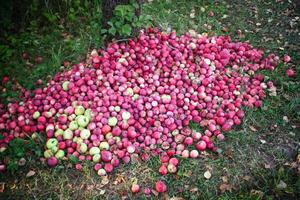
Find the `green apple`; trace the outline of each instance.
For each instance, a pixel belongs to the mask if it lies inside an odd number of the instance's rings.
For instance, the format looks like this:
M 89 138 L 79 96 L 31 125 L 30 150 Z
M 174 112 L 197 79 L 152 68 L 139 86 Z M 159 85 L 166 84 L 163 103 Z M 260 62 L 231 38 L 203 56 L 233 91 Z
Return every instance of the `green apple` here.
M 66 129 L 63 134 L 63 137 L 66 141 L 68 139 L 72 139 L 73 137 L 73 133 L 70 129 Z
M 76 117 L 76 114 L 72 113 L 74 114 L 69 115 L 68 118 L 69 121 L 73 121 Z
M 93 113 L 92 113 L 91 109 L 87 109 L 84 114 L 84 116 L 86 116 L 89 120 L 89 122 L 92 118 Z
M 178 129 L 174 129 L 176 130 L 172 131 L 172 135 L 175 136 L 178 134 L 179 134 L 179 130 Z
M 76 143 L 79 144 L 83 143 L 83 139 L 80 137 L 78 137 Z
M 123 57 L 122 57 L 116 62 L 121 63 L 122 63 L 126 61 L 127 60 Z
M 48 149 L 44 151 L 44 156 L 45 158 L 49 158 L 53 156 L 53 152 L 49 149 Z
M 85 111 L 85 108 L 82 106 L 76 106 L 75 109 L 75 113 L 78 117 L 78 115 L 83 115 Z
M 108 140 L 112 138 L 113 138 L 113 136 L 111 132 L 107 133 L 105 136 L 106 140 Z
M 53 115 L 53 113 L 49 111 L 45 113 L 45 117 L 47 118 L 51 118 Z
M 93 155 L 93 156 L 92 160 L 93 158 L 93 162 L 98 163 L 100 161 L 101 157 L 101 155 L 100 154 L 97 154 Z
M 134 94 L 132 98 L 133 101 L 137 100 L 139 96 L 138 94 Z
M 74 139 L 72 141 L 76 143 L 77 143 L 78 139 L 78 137 L 76 136 L 72 138 Z
M 121 109 L 120 106 L 115 106 L 114 108 L 115 112 L 120 112 Z
M 50 149 L 58 145 L 58 140 L 55 138 L 51 138 L 46 142 L 46 146 L 49 150 Z
M 75 108 L 77 105 L 77 101 L 73 101 L 72 104 L 73 107 Z
M 109 143 L 107 142 L 101 142 L 99 146 L 101 150 L 105 150 L 103 149 L 108 150 L 109 148 Z
M 89 154 L 92 155 L 99 154 L 100 153 L 100 149 L 97 147 L 92 147 L 91 149 L 90 147 Z
M 131 116 L 130 112 L 126 111 L 125 110 L 122 114 L 122 119 L 127 121 L 130 117 Z
M 57 129 L 54 134 L 56 138 L 57 137 L 60 135 L 63 135 L 64 133 L 65 132 L 61 129 Z
M 132 88 L 127 88 L 127 91 L 126 89 L 125 94 L 129 96 L 133 96 L 134 94 L 134 92 Z
M 86 127 L 87 126 L 89 122 L 89 118 L 83 115 L 80 115 L 79 117 L 78 115 L 77 122 L 80 127 Z
M 83 129 L 82 131 L 81 129 L 80 136 L 82 139 L 88 139 L 89 138 L 91 134 L 89 130 L 87 129 Z
M 73 131 L 78 129 L 78 125 L 77 121 L 71 121 L 69 125 L 69 129 Z
M 55 155 L 56 158 L 59 159 L 63 158 L 65 156 L 65 152 L 62 150 L 58 150 L 56 154 Z
M 105 176 L 106 175 L 106 171 L 102 168 L 98 170 L 97 174 L 100 176 Z
M 116 117 L 110 117 L 108 120 L 108 125 L 111 126 L 115 126 L 116 125 L 118 121 Z
M 40 117 L 40 113 L 41 112 L 37 111 L 33 113 L 33 119 L 36 119 Z
M 115 136 L 114 139 L 116 143 L 120 142 L 121 140 L 122 139 L 118 136 Z
M 88 147 L 87 144 L 83 143 L 81 143 L 79 147 L 79 152 L 81 153 L 83 153 L 87 152 Z
M 62 86 L 63 90 L 67 91 L 68 89 L 69 81 L 64 81 L 66 82 L 63 82 Z
M 58 147 L 56 146 L 52 147 L 50 150 L 53 152 L 51 153 L 56 153 L 58 151 Z

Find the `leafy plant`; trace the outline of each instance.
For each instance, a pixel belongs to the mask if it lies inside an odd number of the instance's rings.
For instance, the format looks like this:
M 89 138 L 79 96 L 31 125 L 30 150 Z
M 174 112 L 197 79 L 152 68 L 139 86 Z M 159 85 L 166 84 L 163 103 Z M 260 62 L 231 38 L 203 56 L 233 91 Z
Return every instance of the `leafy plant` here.
M 37 134 L 37 138 L 42 142 L 35 141 L 31 138 L 27 139 L 16 138 L 12 140 L 9 144 L 7 148 L 4 152 L 0 153 L 0 160 L 6 160 L 7 162 L 7 169 L 12 172 L 17 170 L 20 168 L 19 167 L 18 163 L 21 158 L 26 157 L 27 154 L 32 155 L 34 155 L 38 157 L 42 156 L 42 146 L 38 145 L 43 143 L 42 140 L 41 136 Z
M 152 17 L 149 15 L 144 15 L 136 16 L 135 12 L 139 7 L 139 5 L 135 2 L 132 3 L 127 5 L 119 5 L 115 7 L 112 18 L 106 23 L 110 26 L 110 28 L 101 30 L 102 34 L 113 37 L 117 36 L 120 37 L 126 37 L 130 36 L 133 32 L 134 29 L 139 29 L 143 27 L 148 27 L 152 25 Z

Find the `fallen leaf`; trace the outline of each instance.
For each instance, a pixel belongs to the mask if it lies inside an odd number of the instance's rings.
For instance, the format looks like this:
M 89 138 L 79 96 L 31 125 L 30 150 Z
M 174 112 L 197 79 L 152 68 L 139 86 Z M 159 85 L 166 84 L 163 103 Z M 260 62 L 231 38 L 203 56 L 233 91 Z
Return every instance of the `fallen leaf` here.
M 260 142 L 263 144 L 267 143 L 266 142 L 265 140 L 261 139 L 260 138 Z
M 226 149 L 224 152 L 224 154 L 227 158 L 232 159 L 233 159 L 233 154 L 232 149 Z
M 250 194 L 254 196 L 259 196 L 257 197 L 262 198 L 264 194 L 262 191 L 258 190 L 256 190 L 252 189 L 250 193 Z
M 250 130 L 254 132 L 257 132 L 257 129 L 253 126 L 249 125 Z
M 251 177 L 247 175 L 242 178 L 246 181 L 250 181 Z
M 26 159 L 25 158 L 21 158 L 18 162 L 19 167 L 20 166 L 24 166 L 26 163 Z
M 26 177 L 30 177 L 34 176 L 36 172 L 32 170 L 30 170 L 26 175 Z
M 104 195 L 106 191 L 106 190 L 101 189 L 99 193 L 101 194 L 99 195 Z
M 230 191 L 232 187 L 230 186 L 232 185 L 224 183 L 222 184 L 221 184 L 219 188 L 222 193 L 224 193 L 226 191 Z
M 300 154 L 297 155 L 297 161 L 296 159 L 297 163 L 300 163 Z
M 204 174 L 204 176 L 206 179 L 210 179 L 211 177 L 212 176 L 210 171 L 206 171 Z
M 289 120 L 287 116 L 283 116 L 283 120 L 287 123 L 289 122 Z
M 16 188 L 16 184 L 14 184 L 9 188 L 12 190 Z
M 113 184 L 115 185 L 119 184 L 123 182 L 125 182 L 125 181 L 124 177 L 118 174 L 116 179 L 115 180 Z
M 1 182 L 0 185 L 0 193 L 3 193 L 5 188 L 5 183 Z
M 279 183 L 276 187 L 279 189 L 285 189 L 287 186 L 287 184 L 283 181 L 281 179 Z
M 271 167 L 271 165 L 269 164 L 264 164 L 265 169 L 270 169 Z
M 151 190 L 154 195 L 157 196 L 158 196 L 158 192 L 155 190 Z
M 101 183 L 103 186 L 108 184 L 109 182 L 109 180 L 107 176 L 103 176 L 103 179 L 102 177 Z
M 94 189 L 94 185 L 89 185 L 86 187 L 86 191 L 87 189 L 89 191 Z M 69 188 L 71 189 L 72 187 Z M 68 185 L 70 186 L 72 185 Z
M 93 49 L 91 53 L 92 58 L 93 57 L 98 56 L 98 53 L 96 49 Z
M 180 197 L 173 197 L 168 200 L 184 200 L 184 198 Z
M 190 192 L 197 192 L 199 190 L 196 186 L 195 188 L 190 189 Z
M 227 176 L 223 176 L 221 177 L 223 182 L 226 183 L 228 183 L 228 177 Z
M 196 10 L 192 9 L 190 14 L 190 18 L 195 18 L 195 11 Z

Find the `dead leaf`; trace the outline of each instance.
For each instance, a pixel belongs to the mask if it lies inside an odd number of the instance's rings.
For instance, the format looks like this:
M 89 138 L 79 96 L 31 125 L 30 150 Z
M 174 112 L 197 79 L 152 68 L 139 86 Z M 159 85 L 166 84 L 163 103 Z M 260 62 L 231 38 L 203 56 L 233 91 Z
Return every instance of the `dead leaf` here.
M 221 177 L 223 182 L 226 183 L 228 183 L 228 177 L 227 176 L 223 176 Z
M 197 192 L 199 190 L 196 186 L 195 188 L 190 189 L 190 192 Z
M 93 185 L 87 185 L 86 190 L 88 190 L 89 191 L 94 189 L 96 187 Z M 73 186 L 69 184 L 71 190 L 72 187 Z
M 108 176 L 103 176 L 102 181 L 101 179 L 101 183 L 103 186 L 108 184 L 109 182 Z
M 3 193 L 5 188 L 5 183 L 1 182 L 0 185 L 0 193 Z
M 252 196 L 259 196 L 257 197 L 262 198 L 264 194 L 262 191 L 258 190 L 256 190 L 252 189 L 250 193 Z
M 228 28 L 226 27 L 222 27 L 221 31 L 222 30 L 224 32 L 228 32 Z
M 283 116 L 283 120 L 287 123 L 289 122 L 289 120 L 287 116 Z
M 283 181 L 281 179 L 279 183 L 276 187 L 279 189 L 285 189 L 287 186 L 287 184 Z
M 232 188 L 233 187 L 229 184 L 224 183 L 222 184 L 221 184 L 219 188 L 222 193 L 224 193 L 226 191 L 230 191 Z
M 196 10 L 192 9 L 190 14 L 190 18 L 193 18 L 191 19 L 195 18 L 195 11 Z
M 180 197 L 173 197 L 168 200 L 184 200 L 184 198 Z
M 260 142 L 263 144 L 267 143 L 266 142 L 266 140 L 260 139 Z
M 232 159 L 233 159 L 233 154 L 232 149 L 226 149 L 224 152 L 224 154 L 227 158 Z
M 98 56 L 98 53 L 96 49 L 93 49 L 91 53 L 92 58 L 93 57 Z
M 121 184 L 119 183 L 125 182 L 125 181 L 124 177 L 118 174 L 117 177 L 113 183 L 114 185 Z
M 242 178 L 246 181 L 250 181 L 251 177 L 247 175 Z
M 157 196 L 158 196 L 159 193 L 155 190 L 151 190 L 154 195 Z
M 250 130 L 254 132 L 257 132 L 257 130 L 254 126 L 250 125 L 249 126 Z
M 104 195 L 106 191 L 106 190 L 101 189 L 99 193 L 101 194 L 99 195 Z
M 14 184 L 9 188 L 12 190 L 16 188 L 16 184 Z
M 271 167 L 271 165 L 269 164 L 264 164 L 265 169 L 270 169 Z
M 206 179 L 210 179 L 211 177 L 212 176 L 210 171 L 206 171 L 204 174 L 204 176 Z
M 297 163 L 300 163 L 300 154 L 297 155 L 297 161 L 296 159 Z
M 26 163 L 26 159 L 25 158 L 21 158 L 18 162 L 19 167 L 20 166 L 24 166 Z
M 26 177 L 30 177 L 34 176 L 36 172 L 32 170 L 30 170 L 26 175 Z

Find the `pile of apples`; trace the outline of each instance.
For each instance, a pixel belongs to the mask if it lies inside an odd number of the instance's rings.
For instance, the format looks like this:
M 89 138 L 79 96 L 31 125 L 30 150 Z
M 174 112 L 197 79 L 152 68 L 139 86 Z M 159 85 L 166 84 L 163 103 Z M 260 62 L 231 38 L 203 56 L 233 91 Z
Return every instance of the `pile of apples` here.
M 272 54 L 264 56 L 263 51 L 255 49 L 247 43 L 233 42 L 228 36 L 210 37 L 191 31 L 181 36 L 176 36 L 175 32 L 167 33 L 161 32 L 155 29 L 149 29 L 138 37 L 125 43 L 111 43 L 106 50 L 93 51 L 86 63 L 80 63 L 73 65 L 72 69 L 56 74 L 45 88 L 39 88 L 33 91 L 23 91 L 23 101 L 0 106 L 0 132 L 4 138 L 0 140 L 0 150 L 4 152 L 11 139 L 40 133 L 45 134 L 47 138 L 44 155 L 50 168 L 56 166 L 60 159 L 66 159 L 73 155 L 81 161 L 89 160 L 95 163 L 95 169 L 100 176 L 108 174 L 122 162 L 129 163 L 133 154 L 138 154 L 142 160 L 146 160 L 153 155 L 160 155 L 161 165 L 159 172 L 163 175 L 170 173 L 176 173 L 179 162 L 175 157 L 196 158 L 205 150 L 216 150 L 214 139 L 224 140 L 224 134 L 232 129 L 235 125 L 240 125 L 245 114 L 242 107 L 252 108 L 261 106 L 267 90 L 272 94 L 276 94 L 276 88 L 272 82 L 258 72 L 262 70 L 274 70 L 280 60 L 278 56 Z M 189 124 L 192 120 L 202 128 L 201 132 L 189 129 Z M 76 168 L 81 168 L 79 163 Z

